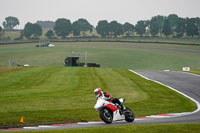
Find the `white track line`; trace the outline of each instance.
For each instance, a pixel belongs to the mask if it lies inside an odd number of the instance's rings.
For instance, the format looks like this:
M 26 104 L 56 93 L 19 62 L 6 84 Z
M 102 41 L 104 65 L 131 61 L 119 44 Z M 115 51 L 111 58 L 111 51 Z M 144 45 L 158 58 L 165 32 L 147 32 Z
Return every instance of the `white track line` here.
M 87 124 L 88 124 L 88 122 L 79 122 L 76 124 L 84 124 L 82 125 Z
M 200 103 L 194 99 L 187 95 L 173 88 L 158 81 L 151 79 L 148 78 L 143 75 L 140 74 L 134 71 L 129 69 L 129 71 L 134 73 L 138 75 L 147 80 L 149 80 L 157 83 L 167 87 L 173 90 L 182 95 L 186 97 L 192 101 L 196 104 L 197 108 L 195 111 L 191 112 L 177 113 L 173 113 L 176 114 L 178 116 L 182 116 L 196 113 L 196 112 L 200 111 Z
M 91 122 L 93 121 L 87 123 L 92 124 L 96 124 L 103 123 L 105 122 Z
M 152 115 L 150 116 L 146 116 L 148 119 L 148 117 L 153 118 L 170 118 L 174 116 L 162 116 Z
M 25 129 L 30 129 L 28 130 L 33 129 L 31 130 L 36 129 L 34 130 L 38 129 L 42 129 L 38 127 L 22 127 Z
M 40 125 L 37 127 L 42 128 L 56 128 L 60 126 L 56 126 L 46 125 Z

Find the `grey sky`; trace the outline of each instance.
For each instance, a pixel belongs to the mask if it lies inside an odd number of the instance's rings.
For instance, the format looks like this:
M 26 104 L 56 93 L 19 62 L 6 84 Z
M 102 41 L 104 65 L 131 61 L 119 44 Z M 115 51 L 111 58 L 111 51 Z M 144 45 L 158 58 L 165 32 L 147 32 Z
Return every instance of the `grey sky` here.
M 58 18 L 66 18 L 71 20 L 72 22 L 80 18 L 84 18 L 88 20 L 92 25 L 96 26 L 99 20 L 105 20 L 105 19 L 109 21 L 116 20 L 121 23 L 128 22 L 135 24 L 139 20 L 144 20 L 151 19 L 152 16 L 163 15 L 167 16 L 170 14 L 174 13 L 181 17 L 200 17 L 200 0 L 0 0 L 0 26 L 7 16 L 14 16 L 18 18 L 20 22 L 20 26 L 17 27 L 22 29 L 28 21 L 34 23 L 38 20 L 49 20 L 54 21 Z

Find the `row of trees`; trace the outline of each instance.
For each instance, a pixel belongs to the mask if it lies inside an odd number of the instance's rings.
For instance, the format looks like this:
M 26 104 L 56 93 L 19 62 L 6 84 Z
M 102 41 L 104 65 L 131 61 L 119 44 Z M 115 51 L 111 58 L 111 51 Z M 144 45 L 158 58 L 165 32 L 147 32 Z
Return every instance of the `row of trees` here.
M 111 21 L 110 23 L 106 20 L 99 21 L 97 27 L 96 25 L 96 29 L 97 33 L 103 37 L 116 37 L 121 35 L 126 36 L 132 36 L 136 34 L 140 35 L 141 36 L 159 36 L 166 35 L 164 36 L 182 37 L 185 35 L 184 34 L 188 36 L 196 36 L 200 34 L 200 18 L 183 18 L 179 17 L 175 14 L 172 14 L 168 16 L 160 16 L 160 15 L 152 17 L 151 20 L 143 21 L 138 21 L 136 25 L 131 24 L 127 22 L 125 24 L 121 24 L 116 21 Z M 86 19 L 80 19 L 71 24 L 70 20 L 64 19 L 58 19 L 55 24 L 54 29 L 56 34 L 59 36 L 65 37 L 71 33 L 75 36 L 80 36 L 80 32 L 92 31 L 93 27 Z
M 134 25 L 131 24 L 127 22 L 123 25 L 117 22 L 118 21 L 113 21 L 109 23 L 108 22 L 107 20 L 101 20 L 103 21 L 99 21 L 97 26 L 96 29 L 97 33 L 101 35 L 103 37 L 109 36 L 113 36 L 118 37 L 116 36 L 126 34 L 128 36 L 130 36 L 131 33 L 133 33 L 135 28 Z
M 80 36 L 80 33 L 83 32 L 83 34 L 88 31 L 92 32 L 93 28 L 93 26 L 85 19 L 79 19 L 76 21 L 72 23 L 70 22 L 71 21 L 63 18 L 59 19 L 57 19 L 57 21 L 55 23 L 54 29 L 57 36 L 62 36 L 60 37 L 64 38 L 70 34 L 73 33 L 74 36 Z
M 200 33 L 200 18 L 183 18 L 179 17 L 175 14 L 172 14 L 167 17 L 158 15 L 159 16 L 151 17 L 153 18 L 149 21 L 144 21 L 145 24 L 146 22 L 145 28 L 147 28 L 151 35 L 154 36 L 158 35 L 159 34 L 163 34 L 166 36 L 172 35 L 178 37 L 182 37 L 186 32 L 187 36 L 192 36 L 199 35 Z M 140 34 L 144 34 L 146 32 L 144 32 Z
M 52 30 L 48 30 L 45 35 L 49 38 L 51 39 L 52 38 L 56 35 L 61 37 L 64 38 L 70 34 L 73 33 L 73 36 L 80 36 L 81 32 L 84 34 L 84 33 L 88 31 L 92 32 L 93 30 L 93 26 L 85 19 L 79 19 L 76 21 L 72 23 L 71 22 L 71 21 L 67 19 L 61 18 L 62 19 L 57 19 L 54 26 L 54 31 Z M 32 38 L 30 37 L 37 38 L 38 38 L 38 36 L 42 35 L 42 29 L 40 25 L 38 23 L 32 24 L 29 21 L 25 26 L 21 34 L 27 38 Z M 55 35 L 54 33 L 55 30 Z
M 192 36 L 199 35 L 200 33 L 200 18 L 181 18 L 176 15 L 176 14 L 172 14 L 167 17 L 165 16 L 160 16 L 160 15 L 152 17 L 151 20 L 143 21 L 138 21 L 136 25 L 135 26 L 129 23 L 126 23 L 123 25 L 114 21 L 113 21 L 109 23 L 105 20 L 103 21 L 99 21 L 99 22 L 96 28 L 97 32 L 102 36 L 112 36 L 123 35 L 125 34 L 127 36 L 133 35 L 135 33 L 139 34 L 141 36 L 145 35 L 147 36 L 152 35 L 150 36 L 155 36 L 162 35 L 169 36 L 171 35 L 175 37 L 182 37 L 185 32 L 187 36 Z
M 29 39 L 33 36 L 33 38 L 39 38 L 37 37 L 42 35 L 42 29 L 40 25 L 36 23 L 32 24 L 33 23 L 28 22 L 25 26 L 22 32 L 21 31 L 21 36 L 23 36 Z
M 63 18 L 58 18 L 54 24 L 51 20 L 51 25 L 55 24 L 54 25 L 54 28 L 48 31 L 45 35 L 49 38 L 51 38 L 55 36 L 55 34 L 63 38 L 67 37 L 69 34 L 73 34 L 73 36 L 80 36 L 82 32 L 83 36 L 84 36 L 86 32 L 91 32 L 96 29 L 97 33 L 103 37 L 107 37 L 130 36 L 138 35 L 143 36 L 161 36 L 163 35 L 168 36 L 181 37 L 185 35 L 190 36 L 196 36 L 200 34 L 200 18 L 183 18 L 179 17 L 175 14 L 171 14 L 168 16 L 162 16 L 160 15 L 152 17 L 150 20 L 142 20 L 137 22 L 136 25 L 131 24 L 127 22 L 125 24 L 121 24 L 116 21 L 111 21 L 110 23 L 106 20 L 102 20 L 98 22 L 98 24 L 95 29 L 86 19 L 79 19 L 73 23 L 72 24 L 70 20 Z M 39 25 L 41 24 L 45 24 L 41 22 L 43 21 L 37 21 L 41 23 L 37 23 L 33 24 L 29 22 L 25 25 L 25 26 L 22 32 L 22 35 L 27 38 L 38 38 L 41 34 L 42 36 L 42 30 L 41 26 L 44 27 L 44 25 Z M 19 25 L 19 21 L 17 18 L 13 17 L 7 17 L 3 23 L 4 29 L 12 29 L 17 25 Z

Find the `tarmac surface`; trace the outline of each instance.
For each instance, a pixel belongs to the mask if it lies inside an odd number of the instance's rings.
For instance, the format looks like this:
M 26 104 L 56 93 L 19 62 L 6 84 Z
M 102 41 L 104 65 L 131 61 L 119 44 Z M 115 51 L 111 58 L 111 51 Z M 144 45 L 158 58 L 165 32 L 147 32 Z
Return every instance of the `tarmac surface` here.
M 1 131 L 32 130 L 41 130 L 62 129 L 79 128 L 98 127 L 117 126 L 128 125 L 137 124 L 141 124 L 172 123 L 189 123 L 200 122 L 200 75 L 197 75 L 183 72 L 167 71 L 131 71 L 149 80 L 152 80 L 159 83 L 169 87 L 169 88 L 177 90 L 178 92 L 192 100 L 192 101 L 196 103 L 197 107 L 197 109 L 193 112 L 188 112 L 169 114 L 163 114 L 152 116 L 148 116 L 141 118 L 136 118 L 134 122 L 130 123 L 124 122 L 125 121 L 118 122 L 114 122 L 111 124 L 106 124 L 103 122 L 90 122 L 70 123 L 63 124 L 45 125 L 41 125 L 37 127 L 12 128 L 4 130 L 0 130 Z
M 183 122 L 181 123 L 196 122 L 200 122 L 200 104 L 199 106 L 200 100 L 200 76 L 198 75 L 183 72 L 167 71 L 138 71 L 136 72 L 152 80 L 154 80 L 173 88 L 182 93 L 188 96 L 194 100 L 196 102 L 198 109 L 192 113 L 188 115 L 177 117 L 165 119 L 157 119 L 150 121 L 152 120 L 146 120 L 141 123 L 149 123 L 149 121 L 152 123 L 176 123 Z

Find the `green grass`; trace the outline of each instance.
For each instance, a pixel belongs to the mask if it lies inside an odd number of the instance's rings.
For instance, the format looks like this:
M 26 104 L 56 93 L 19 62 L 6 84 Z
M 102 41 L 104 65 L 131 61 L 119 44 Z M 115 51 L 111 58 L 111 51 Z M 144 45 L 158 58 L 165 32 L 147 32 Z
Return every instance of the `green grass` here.
M 26 132 L 35 133 L 35 132 L 40 133 L 95 133 L 93 132 L 98 133 L 199 133 L 200 129 L 200 123 L 184 123 L 180 124 L 157 124 L 139 125 L 121 126 L 103 127 L 88 128 L 74 129 L 68 129 L 56 130 L 52 130 L 28 131 L 16 131 L 16 133 L 22 133 Z
M 7 45 L 0 45 L 0 66 L 8 66 L 8 60 L 15 61 L 19 62 L 23 64 L 29 64 L 33 66 L 63 66 L 63 62 L 66 57 L 71 55 L 72 51 L 78 52 L 82 52 L 88 51 L 88 62 L 93 62 L 100 63 L 102 68 L 123 68 L 130 69 L 163 70 L 167 69 L 174 70 L 181 70 L 182 67 L 189 66 L 192 68 L 200 68 L 200 46 L 189 46 L 166 44 L 139 44 L 135 43 L 103 42 L 82 42 L 66 43 L 62 43 L 54 43 L 56 46 L 53 48 L 36 48 L 35 45 L 37 44 L 29 44 Z
M 132 73 L 125 69 L 81 68 L 51 67 L 31 67 L 27 68 L 13 67 L 0 67 L 0 119 L 0 127 L 11 127 L 20 126 L 19 122 L 21 117 L 24 116 L 24 125 L 32 125 L 69 122 L 88 121 L 93 121 L 100 120 L 99 116 L 93 107 L 96 101 L 96 99 L 93 93 L 94 88 L 100 87 L 105 91 L 111 94 L 115 97 L 125 97 L 128 101 L 124 104 L 132 109 L 137 117 L 155 114 L 166 113 L 183 112 L 192 111 L 196 108 L 194 103 L 177 93 L 165 87 L 150 81 L 145 80 L 137 75 Z
M 200 69 L 192 69 L 193 70 L 189 72 L 200 75 Z

